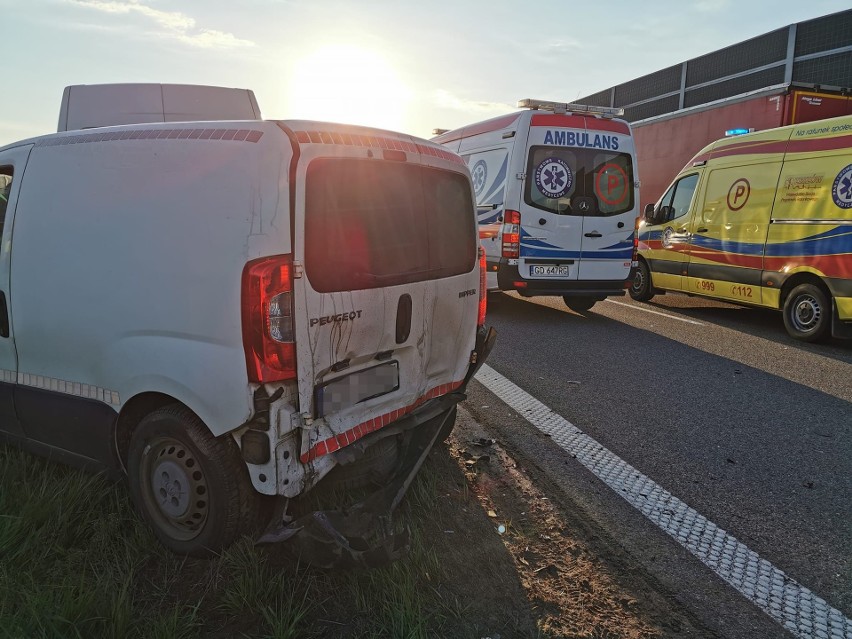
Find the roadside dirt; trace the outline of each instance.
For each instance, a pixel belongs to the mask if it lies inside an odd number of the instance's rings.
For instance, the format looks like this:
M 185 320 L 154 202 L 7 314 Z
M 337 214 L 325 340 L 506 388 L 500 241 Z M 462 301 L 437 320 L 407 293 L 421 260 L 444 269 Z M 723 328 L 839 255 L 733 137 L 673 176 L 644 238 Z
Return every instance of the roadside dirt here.
M 447 509 L 437 508 L 435 538 L 447 540 L 436 547 L 441 563 L 458 567 L 452 571 L 454 582 L 442 586 L 464 600 L 471 627 L 459 630 L 461 636 L 501 637 L 579 637 L 596 639 L 711 636 L 655 587 L 647 578 L 607 541 L 572 514 L 572 509 L 530 476 L 493 437 L 465 413 L 461 413 L 455 430 L 447 444 L 449 459 L 439 450 L 433 451 L 431 463 L 457 465 L 465 480 L 461 485 L 451 479 L 455 472 L 445 473 Z M 443 525 L 455 525 L 464 529 L 447 532 Z

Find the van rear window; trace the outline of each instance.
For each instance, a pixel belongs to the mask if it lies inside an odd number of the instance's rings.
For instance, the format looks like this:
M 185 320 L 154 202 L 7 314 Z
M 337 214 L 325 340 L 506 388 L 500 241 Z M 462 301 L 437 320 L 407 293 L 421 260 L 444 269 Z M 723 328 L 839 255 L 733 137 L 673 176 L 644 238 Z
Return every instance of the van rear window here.
M 306 184 L 305 249 L 305 270 L 313 288 L 321 293 L 375 288 L 443 278 L 469 272 L 474 268 L 477 257 L 477 237 L 470 183 L 464 175 L 413 164 L 374 159 L 322 158 L 313 161 L 308 168 Z
M 624 213 L 634 208 L 633 170 L 631 156 L 625 153 L 584 148 L 543 146 L 534 146 L 530 150 L 525 191 L 525 202 L 531 206 L 558 214 L 607 216 Z

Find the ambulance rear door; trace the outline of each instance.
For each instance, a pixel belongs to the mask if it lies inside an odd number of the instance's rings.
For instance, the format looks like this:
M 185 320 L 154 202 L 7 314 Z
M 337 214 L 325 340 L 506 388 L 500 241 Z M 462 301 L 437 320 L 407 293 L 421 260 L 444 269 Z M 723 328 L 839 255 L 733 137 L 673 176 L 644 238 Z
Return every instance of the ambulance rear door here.
M 577 279 L 614 281 L 628 279 L 631 267 L 633 252 L 633 236 L 639 201 L 632 139 L 629 128 L 625 122 L 590 118 L 586 118 L 588 128 L 584 138 L 586 170 L 584 196 L 576 201 L 582 217 L 581 253 Z

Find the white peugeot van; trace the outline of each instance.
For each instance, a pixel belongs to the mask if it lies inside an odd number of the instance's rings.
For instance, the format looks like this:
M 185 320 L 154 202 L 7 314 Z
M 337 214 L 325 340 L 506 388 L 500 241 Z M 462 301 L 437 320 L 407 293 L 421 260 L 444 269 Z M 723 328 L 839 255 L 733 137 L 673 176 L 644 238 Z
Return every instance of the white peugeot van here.
M 485 329 L 484 259 L 479 252 L 469 171 L 458 156 L 430 142 L 387 131 L 316 122 L 243 120 L 124 125 L 61 132 L 0 147 L 0 181 L 6 199 L 0 255 L 0 430 L 6 440 L 67 461 L 127 473 L 132 498 L 161 541 L 174 551 L 201 556 L 226 546 L 257 524 L 263 496 L 279 496 L 275 519 L 262 539 L 303 541 L 319 565 L 340 560 L 367 563 L 394 556 L 402 542 L 385 531 L 386 520 L 434 442 L 449 432 L 465 387 L 494 344 L 494 333 Z M 304 495 L 331 476 L 353 484 L 373 473 L 384 479 L 384 490 L 355 512 L 309 513 L 293 519 L 286 500 Z
M 572 310 L 585 311 L 607 296 L 623 296 L 632 281 L 632 268 L 636 266 L 636 228 L 639 217 L 639 200 L 634 145 L 629 123 L 616 117 L 624 112 L 620 109 L 527 99 L 517 102 L 525 110 L 444 132 L 431 139 L 464 157 L 471 171 L 477 201 L 480 237 L 487 254 L 488 290 L 512 290 L 523 296 L 559 295 Z

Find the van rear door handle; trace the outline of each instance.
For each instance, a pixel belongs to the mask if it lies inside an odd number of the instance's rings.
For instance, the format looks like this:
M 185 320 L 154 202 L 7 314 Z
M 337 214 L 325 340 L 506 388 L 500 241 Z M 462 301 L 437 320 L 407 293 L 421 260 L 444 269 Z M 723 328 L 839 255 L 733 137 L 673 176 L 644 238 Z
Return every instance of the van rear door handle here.
M 598 238 L 602 237 L 602 234 L 598 232 L 592 232 L 584 234 L 585 237 L 590 238 Z
M 404 293 L 399 297 L 396 321 L 396 343 L 401 344 L 407 340 L 410 334 L 412 319 L 412 298 L 408 293 Z
M 703 228 L 701 228 L 696 229 L 697 234 L 698 233 L 704 233 L 708 231 L 708 228 L 701 227 Z

